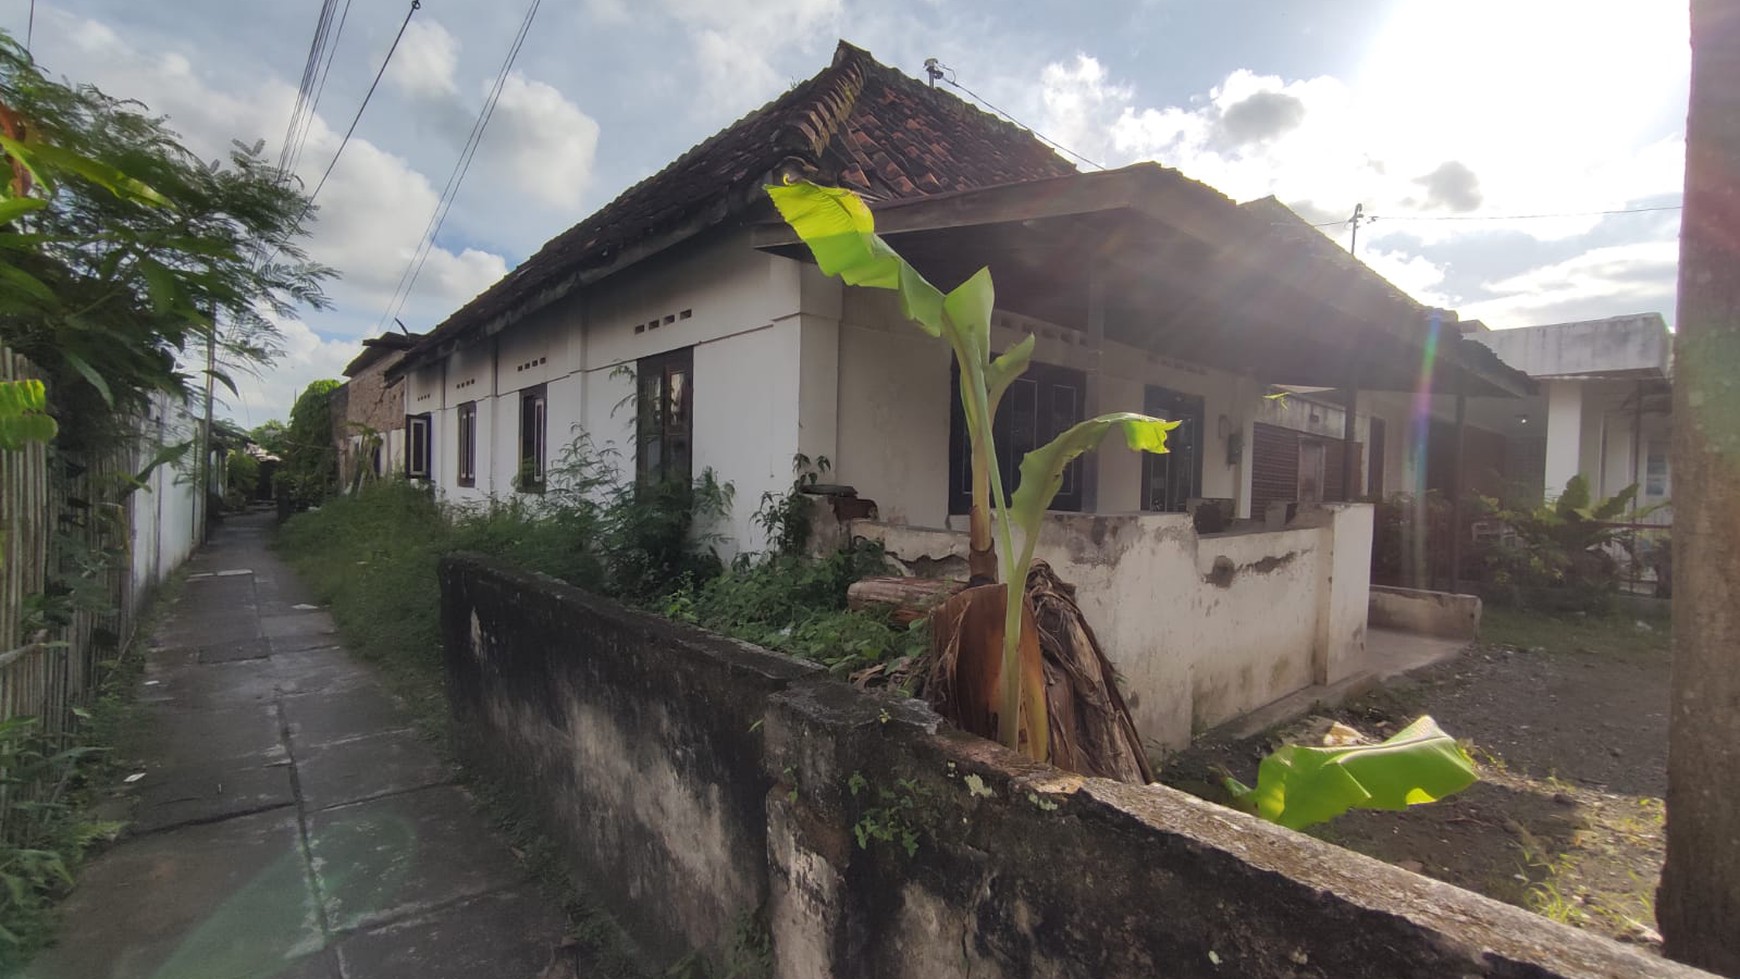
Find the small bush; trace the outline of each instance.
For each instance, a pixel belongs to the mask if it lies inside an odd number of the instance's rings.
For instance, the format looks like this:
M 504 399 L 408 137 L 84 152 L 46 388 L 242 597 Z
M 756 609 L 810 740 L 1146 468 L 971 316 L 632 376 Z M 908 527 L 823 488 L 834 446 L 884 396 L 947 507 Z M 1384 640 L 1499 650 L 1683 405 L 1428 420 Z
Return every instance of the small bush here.
M 862 543 L 819 560 L 779 554 L 754 565 L 746 562 L 726 574 L 676 593 L 662 610 L 671 617 L 819 663 L 841 673 L 921 651 L 927 640 L 921 631 L 895 625 L 885 613 L 847 610 L 845 593 L 853 581 L 885 571 L 885 561 L 880 544 Z

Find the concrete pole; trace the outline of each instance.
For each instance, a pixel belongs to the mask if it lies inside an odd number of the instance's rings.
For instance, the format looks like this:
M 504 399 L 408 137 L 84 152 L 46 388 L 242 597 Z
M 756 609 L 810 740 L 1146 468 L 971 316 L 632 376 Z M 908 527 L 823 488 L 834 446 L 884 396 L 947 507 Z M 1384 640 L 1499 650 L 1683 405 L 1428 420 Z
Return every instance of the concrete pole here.
M 1344 408 L 1344 420 L 1342 436 L 1342 502 L 1350 502 L 1360 498 L 1363 494 L 1360 487 L 1356 485 L 1359 465 L 1357 434 L 1358 381 L 1356 373 L 1341 393 L 1341 402 Z
M 1673 453 L 1675 524 L 1674 654 L 1671 690 L 1665 868 L 1656 904 L 1668 956 L 1725 975 L 1740 975 L 1740 631 L 1740 384 L 1740 239 L 1740 5 L 1728 0 L 1691 0 L 1692 67 L 1675 354 Z
M 1555 500 L 1563 491 L 1567 482 L 1581 471 L 1583 412 L 1583 395 L 1582 382 L 1574 380 L 1559 380 L 1545 382 L 1546 395 L 1544 494 L 1546 501 Z

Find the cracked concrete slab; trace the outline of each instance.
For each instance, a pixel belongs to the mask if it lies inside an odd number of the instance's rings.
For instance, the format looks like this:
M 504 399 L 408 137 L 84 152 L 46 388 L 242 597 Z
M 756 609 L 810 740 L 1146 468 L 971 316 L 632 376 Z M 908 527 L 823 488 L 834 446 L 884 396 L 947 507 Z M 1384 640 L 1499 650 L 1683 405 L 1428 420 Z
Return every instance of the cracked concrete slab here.
M 148 833 L 186 824 L 208 822 L 295 804 L 296 799 L 289 764 L 235 768 L 217 764 L 206 766 L 190 766 L 160 775 L 149 773 L 136 787 L 140 800 L 130 830 L 136 833 Z
M 281 702 L 292 744 L 299 750 L 318 745 L 329 744 L 379 732 L 407 727 L 408 721 L 398 704 L 385 692 L 373 684 L 359 684 L 340 688 L 330 688 L 314 694 L 283 695 Z
M 456 774 L 451 767 L 441 761 L 432 749 L 409 732 L 387 732 L 299 751 L 298 770 L 303 800 L 310 811 L 361 801 L 385 795 L 451 782 Z
M 529 888 L 514 888 L 477 897 L 434 913 L 348 937 L 336 947 L 347 976 L 415 975 L 424 979 L 470 979 L 487 975 L 493 979 L 577 979 L 581 974 L 574 949 L 564 941 L 566 922 L 537 891 Z
M 266 976 L 289 961 L 322 948 L 323 940 L 294 812 L 282 811 L 248 816 L 131 839 L 109 851 L 84 868 L 64 908 L 63 921 L 88 925 L 64 930 L 59 945 L 38 957 L 30 972 L 34 979 L 153 979 L 170 976 Z
M 256 706 L 180 712 L 153 725 L 144 756 L 150 767 L 170 769 L 188 765 L 248 761 L 264 764 L 287 760 L 287 751 L 282 741 L 277 705 L 269 703 Z
M 265 636 L 271 639 L 312 636 L 336 636 L 337 628 L 330 615 L 324 611 L 314 610 L 278 615 L 267 615 L 260 618 L 261 628 Z
M 480 820 L 467 794 L 457 787 L 441 786 L 317 812 L 308 815 L 310 851 L 329 924 L 334 932 L 350 931 L 427 913 L 446 904 L 517 884 L 526 879 L 507 846 L 492 834 L 480 832 Z
M 245 660 L 263 659 L 271 653 L 270 644 L 263 637 L 233 641 L 199 647 L 198 662 L 205 664 L 214 664 Z
M 269 707 L 277 695 L 277 676 L 268 661 L 261 659 L 218 664 L 177 664 L 147 672 L 146 684 L 140 691 L 138 702 L 157 705 L 166 710 L 205 710 L 246 707 Z

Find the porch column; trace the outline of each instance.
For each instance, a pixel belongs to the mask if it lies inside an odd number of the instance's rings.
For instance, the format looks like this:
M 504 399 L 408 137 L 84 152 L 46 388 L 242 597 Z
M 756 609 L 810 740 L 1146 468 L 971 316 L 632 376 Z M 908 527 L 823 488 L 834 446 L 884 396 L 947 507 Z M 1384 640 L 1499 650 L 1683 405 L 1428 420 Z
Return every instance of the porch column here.
M 1451 509 L 1450 578 L 1449 590 L 1453 593 L 1460 593 L 1460 571 L 1464 532 L 1464 457 L 1466 422 L 1466 401 L 1464 376 L 1458 373 L 1455 387 L 1455 431 L 1452 449 L 1452 462 L 1450 478 Z
M 1341 502 L 1349 502 L 1357 499 L 1362 495 L 1356 485 L 1359 463 L 1357 436 L 1357 424 L 1358 384 L 1356 375 L 1341 392 L 1341 401 L 1344 407 L 1342 466 L 1342 487 Z
M 1547 410 L 1546 414 L 1544 488 L 1546 500 L 1551 501 L 1562 493 L 1567 482 L 1580 471 L 1580 455 L 1582 438 L 1583 392 L 1581 383 L 1573 380 L 1546 381 Z
M 1105 287 L 1095 263 L 1089 266 L 1086 325 L 1088 341 L 1082 411 L 1083 419 L 1097 417 L 1102 411 L 1102 380 L 1101 376 L 1105 325 Z M 1100 512 L 1098 458 L 1091 458 L 1082 465 L 1082 512 L 1089 514 Z

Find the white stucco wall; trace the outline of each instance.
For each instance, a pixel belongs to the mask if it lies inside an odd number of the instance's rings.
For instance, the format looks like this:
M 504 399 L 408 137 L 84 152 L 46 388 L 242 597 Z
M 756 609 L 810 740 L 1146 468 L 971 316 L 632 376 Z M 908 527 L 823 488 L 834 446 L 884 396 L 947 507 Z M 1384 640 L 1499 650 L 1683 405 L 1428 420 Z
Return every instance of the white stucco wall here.
M 929 527 L 944 527 L 948 513 L 950 374 L 952 355 L 946 346 L 900 319 L 891 296 L 859 289 L 847 289 L 839 338 L 837 421 L 838 449 L 832 481 L 854 486 L 860 496 L 877 501 L 881 518 L 889 523 Z
M 150 473 L 146 486 L 130 494 L 132 598 L 136 609 L 154 587 L 177 569 L 191 554 L 202 538 L 203 506 L 196 483 L 190 477 L 191 463 L 158 466 Z M 163 445 L 173 445 L 196 437 L 196 425 L 185 404 L 159 393 L 151 399 L 150 418 L 142 435 L 141 456 L 147 460 Z
M 407 376 L 408 412 L 435 414 L 433 457 L 435 482 L 444 499 L 474 501 L 511 494 L 519 464 L 520 395 L 528 386 L 546 385 L 547 467 L 560 468 L 564 450 L 584 433 L 595 452 L 606 454 L 624 482 L 634 474 L 633 371 L 641 358 L 687 347 L 694 348 L 694 474 L 709 467 L 735 490 L 735 505 L 722 530 L 725 556 L 763 546 L 750 522 L 763 493 L 789 487 L 795 453 L 834 458 L 838 452 L 839 287 L 805 264 L 755 251 L 740 233 L 728 232 L 684 246 L 579 293 Z M 478 402 L 477 486 L 457 486 L 457 405 Z
M 952 355 L 944 344 L 925 335 L 902 317 L 892 293 L 846 288 L 840 334 L 837 481 L 854 486 L 862 496 L 876 501 L 883 521 L 914 526 L 942 527 L 948 524 L 950 374 Z M 1242 514 L 1249 514 L 1248 466 L 1228 463 L 1225 433 L 1248 432 L 1263 388 L 1253 379 L 1178 362 L 1108 340 L 1097 358 L 1081 333 L 999 310 L 991 332 L 994 349 L 1003 350 L 1030 334 L 1036 337 L 1034 361 L 1086 371 L 1089 387 L 1098 386 L 1098 412 L 1143 411 L 1146 384 L 1204 397 L 1202 496 L 1236 499 Z M 1142 459 L 1118 445 L 1088 455 L 1096 474 L 1094 513 L 1134 512 L 1140 507 Z
M 1192 735 L 1316 683 L 1337 682 L 1356 668 L 1364 652 L 1373 508 L 1364 504 L 1332 504 L 1312 513 L 1287 530 L 1199 537 L 1186 514 L 1102 515 L 1053 514 L 1044 525 L 1036 553 L 1077 589 L 1077 601 L 1123 679 L 1125 696 L 1142 737 L 1167 750 L 1186 747 Z M 966 542 L 962 533 L 854 522 L 851 533 L 881 540 L 898 560 L 965 558 Z

